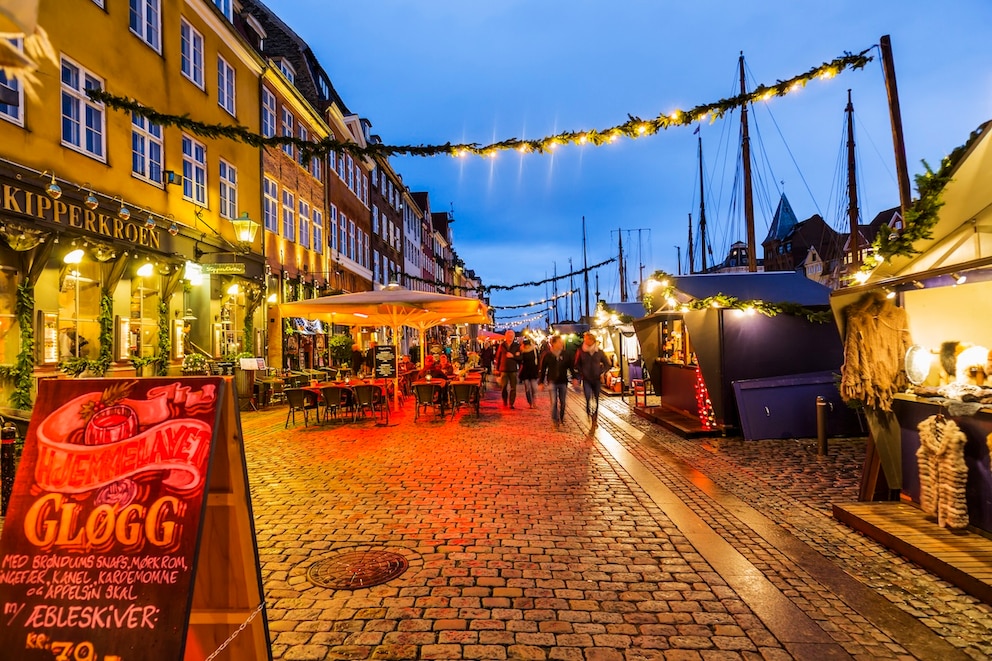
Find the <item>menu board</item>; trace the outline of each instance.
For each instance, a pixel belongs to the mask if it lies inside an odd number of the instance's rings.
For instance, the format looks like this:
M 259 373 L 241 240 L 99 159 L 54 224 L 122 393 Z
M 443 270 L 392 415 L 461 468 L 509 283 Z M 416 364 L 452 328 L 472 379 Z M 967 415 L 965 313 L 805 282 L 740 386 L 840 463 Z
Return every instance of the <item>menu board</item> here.
M 390 345 L 376 345 L 374 357 L 375 362 L 374 369 L 376 378 L 393 378 L 396 376 L 397 362 L 395 348 Z
M 206 504 L 207 478 L 219 413 L 218 391 L 226 394 L 222 378 L 144 379 L 41 380 L 0 543 L 0 648 L 8 658 L 80 661 L 136 661 L 140 659 L 182 659 L 186 639 L 198 542 Z

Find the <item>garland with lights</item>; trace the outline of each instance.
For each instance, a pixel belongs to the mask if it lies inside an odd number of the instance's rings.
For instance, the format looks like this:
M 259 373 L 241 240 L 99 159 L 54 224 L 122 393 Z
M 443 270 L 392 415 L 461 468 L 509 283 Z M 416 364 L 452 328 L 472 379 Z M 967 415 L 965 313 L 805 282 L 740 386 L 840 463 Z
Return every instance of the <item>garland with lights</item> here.
M 661 289 L 661 297 L 667 301 L 672 308 L 684 312 L 709 308 L 722 308 L 740 310 L 749 314 L 758 313 L 768 317 L 786 314 L 803 318 L 812 323 L 828 323 L 834 318 L 829 310 L 815 310 L 796 303 L 786 302 L 772 303 L 755 299 L 743 300 L 720 293 L 701 299 L 695 299 L 682 304 L 674 303 L 676 290 L 672 275 L 658 269 L 650 278 L 656 281 Z M 652 293 L 647 291 L 642 298 L 642 303 L 648 313 L 655 312 Z M 653 291 L 659 290 L 657 286 Z
M 34 294 L 34 287 L 25 281 L 17 285 L 17 294 L 15 306 L 15 317 L 19 327 L 20 337 L 20 348 L 14 365 L 9 367 L 4 365 L 3 376 L 13 379 L 15 387 L 9 398 L 11 406 L 16 409 L 26 410 L 32 408 L 32 388 L 33 384 L 35 335 L 32 320 L 35 299 Z
M 77 377 L 87 371 L 96 376 L 104 376 L 108 370 L 113 359 L 112 351 L 113 311 L 113 297 L 104 289 L 100 299 L 100 312 L 97 319 L 99 331 L 99 349 L 98 358 L 90 359 L 80 356 L 76 356 L 62 360 L 57 365 L 58 369 L 66 374 Z
M 445 155 L 460 156 L 471 154 L 491 157 L 500 151 L 538 152 L 545 153 L 565 144 L 592 144 L 597 146 L 613 142 L 621 137 L 635 139 L 675 127 L 685 126 L 708 119 L 712 122 L 730 111 L 743 105 L 786 95 L 803 87 L 816 78 L 831 78 L 847 69 L 856 70 L 864 68 L 873 58 L 867 55 L 869 48 L 855 54 L 846 52 L 841 56 L 812 68 L 808 71 L 771 85 L 759 85 L 751 92 L 696 106 L 687 110 L 677 110 L 647 120 L 628 114 L 628 121 L 607 128 L 564 132 L 536 139 L 512 138 L 486 145 L 471 143 L 432 145 L 393 145 L 371 144 L 363 148 L 354 143 L 330 138 L 312 141 L 286 136 L 265 137 L 241 125 L 208 124 L 191 119 L 188 115 L 175 115 L 159 112 L 132 99 L 111 94 L 101 88 L 85 90 L 90 99 L 115 110 L 124 111 L 162 126 L 171 126 L 207 138 L 226 138 L 258 147 L 280 147 L 289 144 L 300 150 L 300 158 L 305 161 L 314 157 L 323 157 L 332 152 L 350 154 L 357 157 L 387 157 L 396 155 L 427 156 Z
M 571 295 L 575 294 L 576 290 L 572 290 L 535 302 L 520 305 L 498 306 L 490 306 L 491 309 L 503 310 L 527 308 L 552 302 Z
M 712 431 L 717 429 L 717 424 L 714 411 L 708 390 L 702 375 L 701 369 L 698 364 L 696 367 L 695 394 L 697 404 L 699 420 L 704 431 Z
M 622 324 L 629 324 L 633 322 L 634 318 L 628 314 L 619 313 L 615 310 L 608 307 L 605 302 L 599 301 L 597 304 L 596 319 L 600 326 L 612 325 L 609 322 L 613 325 Z

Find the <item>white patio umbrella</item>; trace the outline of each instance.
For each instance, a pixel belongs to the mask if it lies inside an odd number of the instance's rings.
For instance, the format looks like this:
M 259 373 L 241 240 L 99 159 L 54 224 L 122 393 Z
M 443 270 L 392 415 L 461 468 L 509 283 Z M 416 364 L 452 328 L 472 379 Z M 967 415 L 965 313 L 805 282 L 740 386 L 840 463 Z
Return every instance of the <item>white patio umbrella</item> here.
M 393 332 L 394 350 L 398 355 L 399 326 L 415 327 L 420 333 L 421 347 L 425 346 L 424 335 L 428 328 L 448 323 L 490 323 L 488 307 L 482 300 L 438 293 L 409 290 L 397 284 L 391 284 L 379 290 L 329 296 L 280 304 L 280 311 L 286 316 L 321 315 L 336 324 L 349 325 L 378 325 L 390 327 Z M 398 406 L 398 374 L 394 378 L 394 393 Z M 421 352 L 421 365 L 424 360 Z

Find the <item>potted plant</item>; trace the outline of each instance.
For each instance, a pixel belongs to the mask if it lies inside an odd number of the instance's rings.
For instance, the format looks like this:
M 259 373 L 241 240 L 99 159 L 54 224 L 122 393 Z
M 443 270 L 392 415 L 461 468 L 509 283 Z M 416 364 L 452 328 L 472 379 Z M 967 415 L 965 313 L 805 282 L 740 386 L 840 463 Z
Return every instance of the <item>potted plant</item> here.
M 204 375 L 208 374 L 207 358 L 203 354 L 195 353 L 190 353 L 185 355 L 181 368 L 183 375 L 187 376 L 196 375 Z

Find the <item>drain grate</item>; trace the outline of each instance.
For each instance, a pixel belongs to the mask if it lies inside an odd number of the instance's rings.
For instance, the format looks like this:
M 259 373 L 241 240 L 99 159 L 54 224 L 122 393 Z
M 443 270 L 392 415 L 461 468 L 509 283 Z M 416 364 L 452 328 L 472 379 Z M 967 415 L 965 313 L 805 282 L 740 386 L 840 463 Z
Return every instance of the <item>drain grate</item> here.
M 315 562 L 307 571 L 307 577 L 314 584 L 321 587 L 336 589 L 359 589 L 385 583 L 403 574 L 409 566 L 407 559 L 398 553 L 380 550 L 346 552 L 334 557 Z

